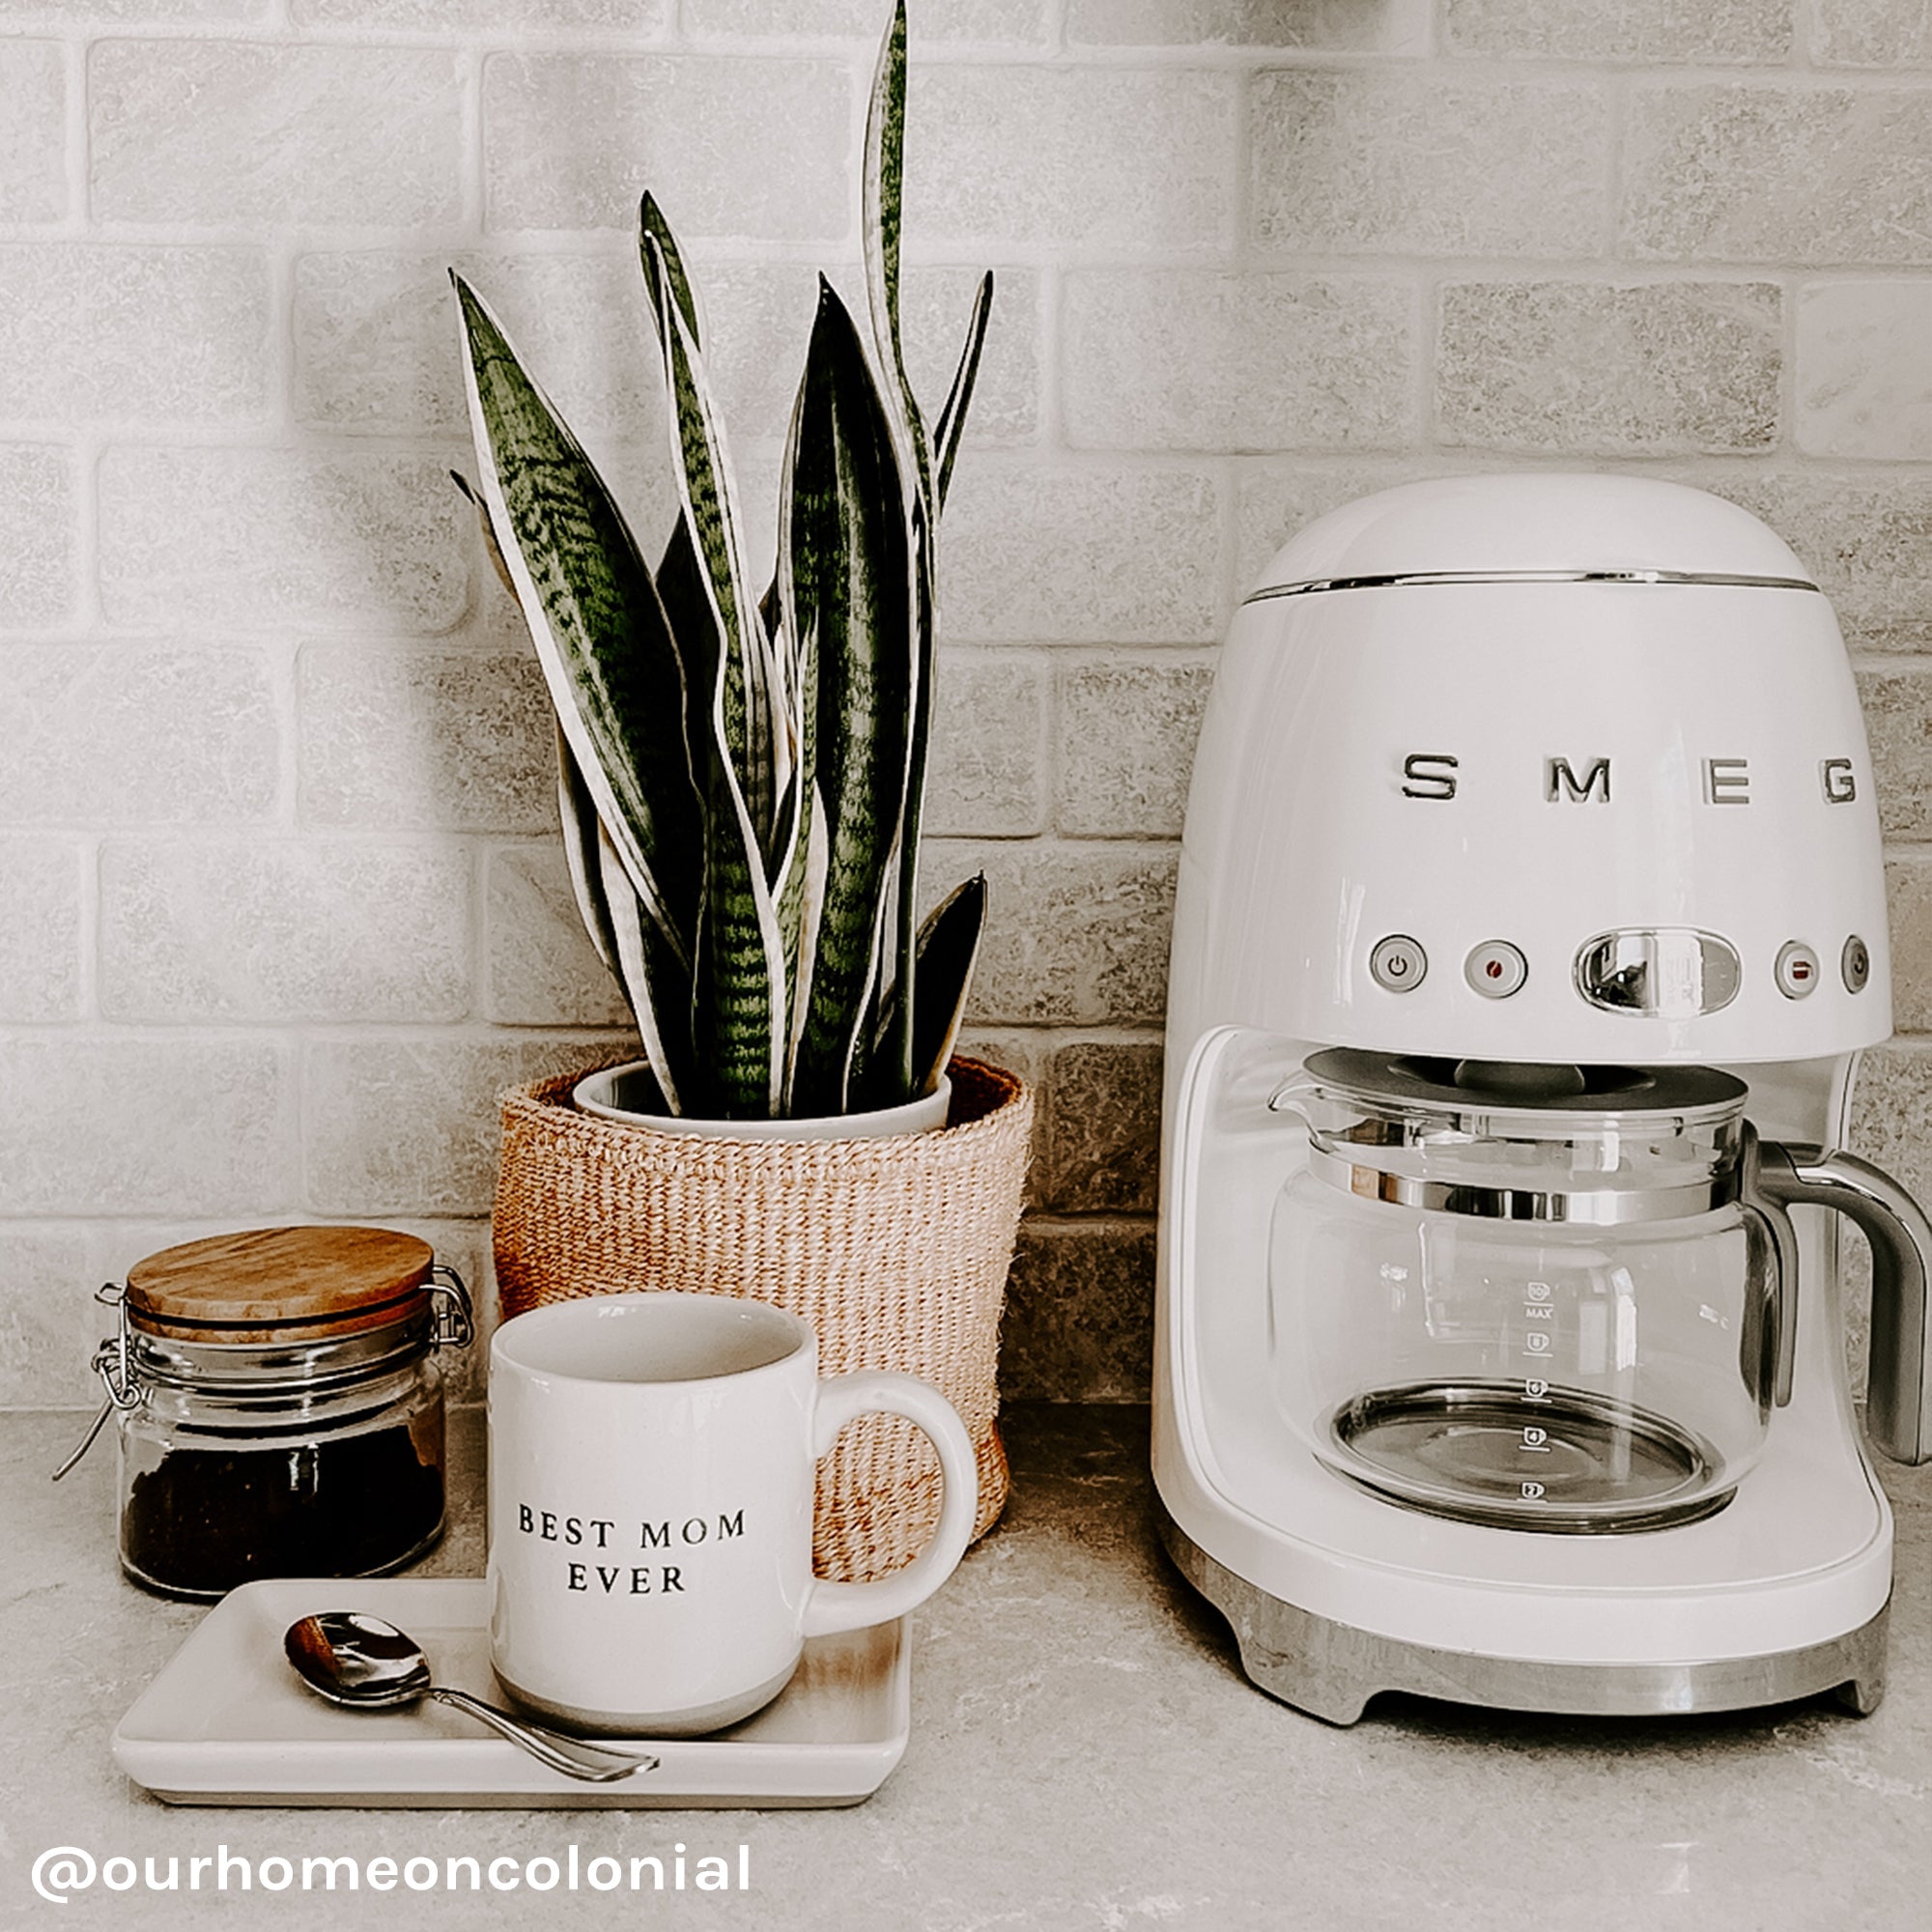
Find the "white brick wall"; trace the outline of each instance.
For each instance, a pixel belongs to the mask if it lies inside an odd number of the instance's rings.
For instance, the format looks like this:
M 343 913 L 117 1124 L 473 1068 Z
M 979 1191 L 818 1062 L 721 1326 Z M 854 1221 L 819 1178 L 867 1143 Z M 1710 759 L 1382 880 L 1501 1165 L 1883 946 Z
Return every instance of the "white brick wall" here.
M 550 713 L 526 645 L 443 472 L 468 461 L 445 269 L 475 274 L 655 539 L 670 518 L 631 222 L 649 185 L 692 244 L 755 545 L 771 543 L 777 458 L 821 268 L 856 295 L 855 164 L 881 0 L 0 0 L 0 1405 L 85 1401 L 92 1285 L 168 1240 L 255 1220 L 345 1215 L 414 1228 L 472 1270 L 483 1258 L 497 1087 L 590 1058 L 623 1037 L 623 1008 L 579 929 L 554 836 Z M 1864 1115 L 1870 1147 L 1932 1185 L 1932 27 L 1907 0 L 914 0 L 906 328 L 921 384 L 944 388 L 977 269 L 999 271 L 995 325 L 946 528 L 943 680 L 927 892 L 983 864 L 995 903 L 971 1040 L 1038 1080 L 1045 1104 L 1007 1354 L 1014 1391 L 1119 1396 L 1144 1384 L 1165 935 L 1190 745 L 1221 632 L 1242 584 L 1292 528 L 1354 495 L 1450 468 L 1580 464 L 1636 468 L 1728 493 L 1780 528 L 1830 589 L 1858 654 L 1886 803 L 1904 1040 L 1877 1058 Z

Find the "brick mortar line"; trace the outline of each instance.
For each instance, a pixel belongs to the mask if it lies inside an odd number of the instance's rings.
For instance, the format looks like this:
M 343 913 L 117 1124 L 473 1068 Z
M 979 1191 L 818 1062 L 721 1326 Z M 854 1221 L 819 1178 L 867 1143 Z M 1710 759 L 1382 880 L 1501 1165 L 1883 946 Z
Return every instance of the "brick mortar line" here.
M 1443 431 L 1440 408 L 1441 384 L 1439 377 L 1442 330 L 1443 284 L 1438 280 L 1420 282 L 1413 296 L 1409 320 L 1414 338 L 1414 402 L 1417 443 L 1426 451 L 1439 447 Z
M 82 437 L 99 458 L 117 453 L 285 455 L 309 468 L 365 459 L 456 465 L 471 458 L 470 445 L 460 433 L 305 431 L 300 424 L 266 423 L 120 422 L 20 417 L 0 420 L 0 445 L 73 451 Z M 969 459 L 993 459 L 999 475 L 1051 474 L 1064 469 L 1147 473 L 1213 469 L 1219 464 L 1256 465 L 1294 460 L 1317 468 L 1382 464 L 1436 454 L 1424 436 L 1350 443 L 1341 434 L 1321 442 L 1256 444 L 1235 448 L 1213 443 L 989 440 L 967 443 Z M 1571 462 L 1776 463 L 1779 476 L 1918 477 L 1932 470 L 1932 457 L 1809 450 L 1793 441 L 1774 447 L 1743 444 L 1704 452 L 1693 447 L 1569 452 Z M 600 442 L 607 462 L 634 459 L 654 451 L 655 439 L 601 428 L 582 432 Z M 1544 446 L 1468 443 L 1472 467 L 1483 459 L 1561 462 L 1563 454 Z M 733 454 L 763 464 L 775 458 L 781 446 L 767 438 L 737 439 Z M 1423 376 L 1430 378 L 1432 364 L 1418 355 Z
M 952 39 L 921 34 L 916 21 L 910 43 L 911 69 L 1030 66 L 1060 71 L 1163 72 L 1178 68 L 1239 74 L 1270 71 L 1386 71 L 1398 76 L 1435 70 L 1481 85 L 1643 75 L 1662 85 L 1881 83 L 1932 71 L 1932 60 L 1906 60 L 1886 65 L 1828 64 L 1773 55 L 1725 60 L 1703 56 L 1517 53 L 1442 45 L 1416 49 L 1223 43 L 1208 40 L 1155 43 L 1079 41 L 1047 27 L 1044 40 Z M 317 23 L 298 28 L 286 40 L 239 30 L 236 25 L 155 22 L 123 32 L 95 30 L 95 38 L 145 42 L 183 40 L 327 46 L 441 49 L 453 44 L 472 45 L 490 53 L 593 59 L 613 54 L 732 61 L 838 60 L 864 68 L 868 77 L 878 43 L 874 34 L 703 31 L 681 23 L 668 29 L 452 27 L 385 28 L 377 23 Z
M 1609 136 L 1605 159 L 1604 226 L 1601 232 L 1605 257 L 1613 256 L 1617 247 L 1621 213 L 1626 205 L 1629 188 L 1632 95 L 1629 74 L 1620 74 L 1605 85 Z
M 463 228 L 480 237 L 488 226 L 488 146 L 483 104 L 485 55 L 481 49 L 466 48 L 466 56 L 459 64 L 459 181 Z
M 1024 1214 L 1024 1224 L 1037 1232 L 1059 1231 L 1122 1235 L 1144 1234 L 1155 1226 L 1158 1218 L 1157 1210 L 1096 1209 L 1090 1213 L 1061 1209 L 1030 1208 Z
M 1023 1035 L 1057 1051 L 1061 1046 L 1090 1044 L 1121 1046 L 1157 1044 L 1164 1038 L 1165 1029 L 1161 1022 L 1098 1022 L 1086 1026 L 1058 1022 L 996 1024 L 968 1024 L 965 1033 L 980 1036 Z
M 1791 45 L 1788 60 L 1793 71 L 1802 72 L 1817 71 L 1812 49 L 1818 35 L 1819 24 L 1813 0 L 1791 0 Z
M 1875 651 L 1851 653 L 1854 670 L 1871 670 L 1883 673 L 1932 672 L 1932 648 L 1921 652 Z
M 357 457 L 392 457 L 440 462 L 469 451 L 469 440 L 461 430 L 355 434 L 323 432 L 286 421 L 198 423 L 182 420 L 116 423 L 93 419 L 64 426 L 68 434 L 83 429 L 99 441 L 101 457 L 118 452 L 186 453 L 232 451 L 238 453 L 278 453 L 304 458 L 319 464 Z M 0 419 L 0 440 L 14 440 L 13 423 Z M 43 421 L 38 434 L 46 436 L 49 427 Z
M 68 233 L 80 234 L 87 232 L 91 219 L 90 170 L 90 117 L 84 46 L 69 43 L 63 49 L 64 120 L 63 125 L 68 207 L 60 228 Z
M 963 853 L 981 845 L 1034 848 L 1049 854 L 1071 850 L 1099 848 L 1114 851 L 1132 847 L 1151 859 L 1172 855 L 1179 845 L 1179 838 L 1145 835 L 1117 838 L 1064 838 L 1055 834 L 1009 838 L 991 838 L 981 835 L 935 835 L 922 839 L 921 854 Z
M 908 270 L 1061 270 L 1069 275 L 1204 274 L 1387 281 L 1406 276 L 1513 282 L 1548 279 L 1589 281 L 1615 274 L 1636 283 L 1683 280 L 1915 281 L 1932 276 L 1932 256 L 1903 260 L 1648 257 L 1608 252 L 1432 252 L 1408 248 L 1277 248 L 1245 242 L 1234 252 L 1217 244 L 1123 252 L 1083 251 L 1078 241 L 1021 241 L 1010 237 L 967 235 L 914 240 L 903 254 Z M 0 247 L 114 249 L 154 252 L 225 249 L 271 254 L 280 243 L 292 261 L 365 256 L 422 263 L 468 253 L 608 266 L 630 259 L 636 241 L 631 226 L 516 227 L 305 223 L 294 228 L 274 221 L 150 223 L 106 219 L 73 230 L 25 222 L 0 222 Z M 689 249 L 695 270 L 756 267 L 851 271 L 859 267 L 851 237 L 771 237 L 707 234 Z
M 0 1236 L 20 1228 L 47 1235 L 66 1235 L 87 1242 L 103 1220 L 121 1227 L 147 1225 L 161 1229 L 205 1227 L 210 1233 L 224 1233 L 236 1227 L 232 1220 L 202 1212 L 174 1216 L 164 1213 L 90 1213 L 85 1215 L 36 1210 L 8 1216 L 0 1225 Z M 472 1231 L 488 1216 L 446 1212 L 401 1217 L 419 1227 L 438 1227 L 457 1231 Z M 297 1225 L 319 1225 L 322 1217 L 316 1213 Z
M 1799 406 L 1798 386 L 1800 281 L 1795 273 L 1787 273 L 1777 281 L 1777 337 L 1779 361 L 1776 398 L 1776 419 L 1770 448 L 1776 458 L 1788 461 L 1797 451 Z
M 512 849 L 539 849 L 547 842 L 541 834 L 525 835 L 474 827 L 434 828 L 409 825 L 402 828 L 282 825 L 265 828 L 262 822 L 216 820 L 160 823 L 133 820 L 117 823 L 96 820 L 65 829 L 97 831 L 104 843 L 164 851 L 213 850 L 223 845 L 246 844 L 251 851 L 267 854 L 313 849 L 335 852 L 345 849 L 454 854 L 478 838 Z
M 1244 244 L 1237 259 L 1204 245 L 1111 253 L 1081 250 L 1078 242 L 947 236 L 910 238 L 901 258 L 908 270 L 976 275 L 983 270 L 1124 275 L 1185 271 L 1230 274 L 1388 277 L 1397 273 L 1478 275 L 1499 266 L 1514 271 L 1504 279 L 1546 273 L 1580 276 L 1610 269 L 1658 278 L 1719 271 L 1724 280 L 1749 274 L 1887 281 L 1923 278 L 1932 272 L 1932 248 L 1924 260 L 1794 263 L 1778 259 L 1642 258 L 1606 252 L 1438 251 L 1395 247 L 1311 248 Z M 293 231 L 281 224 L 143 223 L 109 220 L 71 233 L 32 222 L 0 222 L 0 248 L 161 253 L 220 249 L 267 254 L 283 242 L 294 261 L 366 257 L 407 263 L 438 263 L 445 254 L 498 254 L 518 262 L 543 261 L 588 267 L 635 266 L 635 227 L 551 227 L 492 230 L 476 226 L 304 224 Z M 738 233 L 706 235 L 687 248 L 695 272 L 762 267 L 857 276 L 861 264 L 850 238 L 833 240 Z
M 594 1051 L 636 1039 L 626 1021 L 497 1021 L 474 1009 L 449 1019 L 301 1016 L 160 1019 L 143 1016 L 123 1019 L 95 1012 L 64 1019 L 0 1021 L 0 1051 L 16 1044 L 61 1040 L 79 1045 L 179 1045 L 291 1044 L 300 1051 L 347 1044 L 514 1046 L 527 1044 L 574 1045 Z M 1021 1040 L 1051 1058 L 1071 1047 L 1161 1047 L 1166 1035 L 1158 1022 L 969 1020 L 963 1032 L 981 1038 Z M 77 841 L 77 856 L 85 857 L 85 841 Z
M 1834 477 L 1842 469 L 1854 480 L 1862 475 L 1895 476 L 1906 481 L 1932 479 L 1932 458 L 1918 460 L 1822 456 L 1812 457 L 1794 449 L 1776 461 L 1747 452 L 1721 452 L 1689 457 L 1668 455 L 1590 459 L 1626 469 L 1634 465 L 1721 477 L 1740 484 L 1754 480 L 1786 481 Z M 1245 475 L 1264 474 L 1266 467 L 1292 461 L 1318 472 L 1387 466 L 1392 462 L 1432 458 L 1435 453 L 1419 447 L 1405 451 L 1363 450 L 1357 457 L 1345 452 L 1287 452 L 1236 457 Z M 1472 451 L 1468 469 L 1520 468 L 1560 469 L 1580 460 L 1575 454 L 1526 451 L 1514 453 Z
M 1385 69 L 1400 73 L 1435 70 L 1494 78 L 1497 85 L 1528 79 L 1640 74 L 1660 85 L 1877 85 L 1932 72 L 1932 60 L 1918 57 L 1878 64 L 1823 61 L 1810 51 L 1810 34 L 1795 35 L 1788 54 L 1719 59 L 1705 55 L 1621 57 L 1605 53 L 1552 54 L 1458 46 L 1445 40 L 1432 19 L 1430 38 L 1419 49 L 1197 42 L 1161 43 L 1083 41 L 1067 38 L 1063 6 L 1049 6 L 1041 40 L 954 40 L 913 34 L 912 62 L 917 67 L 1034 65 L 1077 70 L 1143 69 L 1156 71 L 1180 67 L 1237 73 L 1258 69 Z M 720 60 L 838 59 L 869 67 L 877 40 L 870 34 L 703 33 L 671 13 L 658 25 L 628 29 L 470 26 L 386 27 L 380 20 L 295 23 L 284 9 L 265 22 L 73 19 L 50 8 L 11 27 L 8 38 L 82 45 L 202 43 L 300 48 L 446 51 L 454 45 L 493 53 L 595 58 L 627 51 L 641 59 L 668 55 Z
M 1725 61 L 1700 57 L 1520 54 L 1442 46 L 1413 50 L 1190 42 L 1135 43 L 1075 41 L 1060 36 L 1041 41 L 954 41 L 915 34 L 910 47 L 911 69 L 1031 67 L 1055 71 L 1171 73 L 1178 69 L 1240 76 L 1268 71 L 1387 72 L 1393 76 L 1436 75 L 1499 90 L 1514 85 L 1634 78 L 1652 92 L 1716 87 L 1793 92 L 1904 90 L 1932 74 L 1932 59 L 1911 59 L 1885 65 L 1818 63 L 1794 44 L 1793 55 Z M 700 59 L 722 64 L 817 62 L 845 66 L 868 80 L 877 43 L 874 35 L 707 34 L 673 26 L 627 30 L 454 26 L 384 27 L 379 22 L 248 23 L 244 22 L 68 20 L 50 14 L 44 26 L 23 24 L 4 37 L 24 43 L 160 47 L 186 44 L 300 50 L 446 53 L 456 50 L 539 59 Z
M 628 1028 L 567 1022 L 551 1027 L 481 1021 L 472 1016 L 459 1021 L 267 1019 L 225 1022 L 197 1019 L 174 1024 L 145 1020 L 99 1020 L 54 1027 L 22 1022 L 0 1023 L 0 1049 L 16 1043 L 16 1032 L 38 1038 L 66 1035 L 80 1043 L 121 1046 L 255 1043 L 287 1050 L 298 1059 L 312 1047 L 335 1047 L 357 1038 L 369 1045 L 455 1044 L 510 1047 L 526 1044 L 575 1044 L 599 1049 L 628 1035 Z
M 475 833 L 461 835 L 460 841 L 468 854 L 467 884 L 468 995 L 469 1018 L 493 1027 L 504 1024 L 491 1012 L 494 993 L 491 942 L 494 930 L 488 901 L 490 877 L 495 846 L 489 835 Z

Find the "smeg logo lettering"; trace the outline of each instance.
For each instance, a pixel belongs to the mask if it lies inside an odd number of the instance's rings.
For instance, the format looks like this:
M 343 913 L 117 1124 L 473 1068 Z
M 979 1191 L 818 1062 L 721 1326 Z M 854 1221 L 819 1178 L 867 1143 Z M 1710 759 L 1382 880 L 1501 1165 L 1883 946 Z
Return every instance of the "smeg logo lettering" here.
M 1543 760 L 1543 796 L 1547 804 L 1609 805 L 1612 800 L 1612 758 L 1603 753 L 1580 757 L 1551 755 Z M 1442 803 L 1456 800 L 1463 776 L 1461 757 L 1446 752 L 1413 752 L 1403 757 L 1400 793 L 1406 798 Z M 1747 757 L 1709 756 L 1700 761 L 1701 798 L 1711 806 L 1749 806 L 1752 802 L 1752 775 Z M 1854 765 L 1850 757 L 1834 756 L 1822 759 L 1817 767 L 1820 794 L 1825 804 L 1834 807 L 1851 803 L 1859 796 Z

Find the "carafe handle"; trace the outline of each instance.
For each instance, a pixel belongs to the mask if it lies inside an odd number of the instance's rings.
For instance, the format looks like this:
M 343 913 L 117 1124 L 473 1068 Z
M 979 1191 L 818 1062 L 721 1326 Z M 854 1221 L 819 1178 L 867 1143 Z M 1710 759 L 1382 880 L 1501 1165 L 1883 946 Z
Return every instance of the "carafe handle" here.
M 1747 1155 L 1745 1200 L 1789 1232 L 1782 1210 L 1793 1205 L 1816 1205 L 1846 1214 L 1868 1236 L 1873 1271 L 1866 1422 L 1871 1441 L 1892 1461 L 1915 1464 L 1932 1460 L 1932 1387 L 1925 1375 L 1932 1347 L 1932 1298 L 1928 1298 L 1928 1276 L 1932 1276 L 1932 1222 L 1908 1192 L 1882 1170 L 1855 1156 L 1809 1146 L 1756 1141 Z M 1780 1349 L 1780 1403 L 1788 1399 L 1792 1346 Z M 1778 1237 L 1781 1275 L 1789 1259 L 1795 1280 L 1795 1243 Z M 1788 1313 L 1792 1298 L 1781 1289 L 1780 1305 Z

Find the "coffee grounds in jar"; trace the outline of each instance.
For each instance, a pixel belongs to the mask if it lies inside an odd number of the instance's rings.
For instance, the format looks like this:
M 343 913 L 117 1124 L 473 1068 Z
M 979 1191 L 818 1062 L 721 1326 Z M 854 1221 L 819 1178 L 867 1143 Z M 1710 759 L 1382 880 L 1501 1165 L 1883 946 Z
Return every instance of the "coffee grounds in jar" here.
M 255 1578 L 296 1576 L 365 1576 L 394 1567 L 431 1542 L 442 1522 L 444 1491 L 440 1443 L 425 1445 L 430 1460 L 424 1460 L 410 1425 L 402 1424 L 318 1441 L 267 1442 L 240 1449 L 169 1448 L 157 1465 L 133 1477 L 122 1514 L 122 1556 L 134 1578 L 165 1592 L 214 1596 Z

